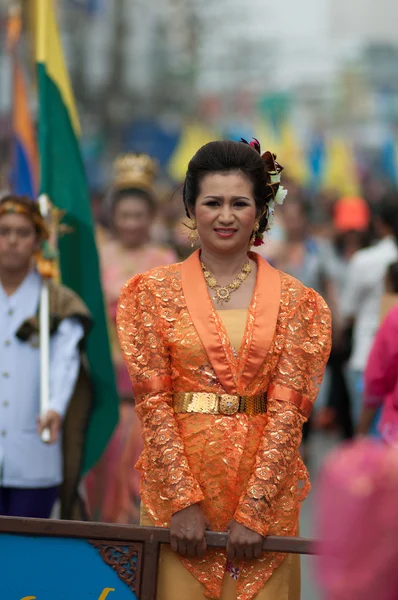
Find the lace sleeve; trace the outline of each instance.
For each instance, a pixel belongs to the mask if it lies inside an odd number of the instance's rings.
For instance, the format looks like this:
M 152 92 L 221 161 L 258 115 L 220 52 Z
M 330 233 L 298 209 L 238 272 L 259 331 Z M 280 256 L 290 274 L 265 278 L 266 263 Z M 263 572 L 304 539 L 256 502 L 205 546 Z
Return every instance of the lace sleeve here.
M 285 329 L 283 349 L 268 389 L 267 424 L 264 430 L 263 440 L 257 454 L 255 466 L 247 488 L 241 498 L 234 519 L 263 535 L 267 534 L 271 520 L 273 503 L 278 501 L 278 495 L 290 476 L 291 485 L 298 487 L 294 474 L 297 470 L 297 458 L 302 436 L 302 426 L 307 419 L 317 396 L 331 348 L 331 321 L 330 312 L 322 298 L 312 290 L 306 290 L 304 298 L 295 312 L 282 325 Z
M 121 291 L 117 315 L 118 332 L 121 345 L 130 376 L 138 414 L 142 425 L 145 459 L 143 476 L 160 498 L 167 499 L 170 504 L 170 515 L 190 505 L 201 501 L 204 497 L 196 480 L 192 474 L 185 453 L 172 406 L 170 363 L 168 348 L 164 341 L 161 316 L 157 310 L 155 294 L 151 292 L 148 278 L 143 275 L 138 275 L 128 282 Z

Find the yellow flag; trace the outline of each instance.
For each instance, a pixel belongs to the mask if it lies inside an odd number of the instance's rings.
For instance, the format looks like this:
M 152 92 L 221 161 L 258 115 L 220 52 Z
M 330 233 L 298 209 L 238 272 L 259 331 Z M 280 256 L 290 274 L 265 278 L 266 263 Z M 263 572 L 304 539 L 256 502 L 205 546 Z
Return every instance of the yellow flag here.
M 51 79 L 58 90 L 72 123 L 76 135 L 80 135 L 80 127 L 78 115 L 75 104 L 74 97 L 65 61 L 62 48 L 52 0 L 36 0 L 35 26 L 36 32 L 36 63 L 43 66 L 47 76 Z
M 341 138 L 332 138 L 327 141 L 326 148 L 325 171 L 323 182 L 323 188 L 334 190 L 343 196 L 356 196 L 360 195 L 360 189 L 359 180 L 355 158 L 353 150 L 349 142 Z
M 308 180 L 308 168 L 306 162 L 306 157 L 300 142 L 291 124 L 292 123 L 287 123 L 282 127 L 281 138 L 281 154 L 280 159 L 286 170 L 287 175 L 298 183 L 303 184 Z
M 184 128 L 179 142 L 169 162 L 168 169 L 170 176 L 176 181 L 183 181 L 185 177 L 189 161 L 194 155 L 200 147 L 207 143 L 218 139 L 217 133 L 204 125 L 197 123 L 189 123 Z

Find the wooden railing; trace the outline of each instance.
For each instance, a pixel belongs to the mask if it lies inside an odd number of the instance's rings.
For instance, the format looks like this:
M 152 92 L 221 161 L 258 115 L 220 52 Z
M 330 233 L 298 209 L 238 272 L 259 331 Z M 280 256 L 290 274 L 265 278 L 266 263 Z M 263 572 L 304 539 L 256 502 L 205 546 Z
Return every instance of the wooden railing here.
M 130 582 L 132 590 L 139 600 L 154 600 L 156 596 L 156 588 L 160 545 L 170 543 L 170 533 L 168 529 L 85 522 L 0 517 L 0 534 L 10 534 L 24 536 L 63 538 L 72 538 L 86 541 L 101 550 L 102 557 L 107 563 L 107 554 L 112 553 L 112 549 L 123 547 L 131 551 L 135 558 L 136 571 Z M 306 539 L 293 537 L 279 537 L 269 536 L 264 540 L 263 551 L 299 554 L 315 554 L 314 541 Z M 227 533 L 206 532 L 206 540 L 208 547 L 217 548 L 225 548 L 227 543 Z M 117 572 L 117 565 L 111 565 Z

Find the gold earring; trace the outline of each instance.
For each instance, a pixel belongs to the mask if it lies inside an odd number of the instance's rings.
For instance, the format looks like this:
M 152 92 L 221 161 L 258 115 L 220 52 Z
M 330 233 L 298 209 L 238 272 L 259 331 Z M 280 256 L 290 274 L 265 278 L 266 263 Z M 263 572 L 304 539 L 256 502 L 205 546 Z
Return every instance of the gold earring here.
M 258 232 L 260 226 L 258 221 L 256 221 L 254 226 L 253 233 L 250 239 L 250 246 L 253 246 L 257 236 L 257 232 Z
M 191 247 L 195 247 L 194 246 L 198 239 L 197 227 L 195 219 L 190 219 L 190 224 L 189 226 L 190 232 L 188 237 L 191 242 Z

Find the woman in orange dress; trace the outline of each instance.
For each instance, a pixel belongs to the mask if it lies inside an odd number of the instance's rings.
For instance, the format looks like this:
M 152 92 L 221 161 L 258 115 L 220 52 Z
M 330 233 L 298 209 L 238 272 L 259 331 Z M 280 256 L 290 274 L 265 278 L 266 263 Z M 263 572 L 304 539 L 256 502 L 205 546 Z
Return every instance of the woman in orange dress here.
M 171 547 L 161 550 L 157 600 L 201 599 L 244 600 L 297 600 L 300 596 L 299 558 L 276 553 L 261 553 L 265 535 L 297 535 L 300 506 L 309 489 L 309 476 L 299 454 L 303 423 L 308 419 L 319 389 L 331 345 L 331 313 L 320 296 L 290 276 L 276 270 L 248 247 L 261 243 L 262 233 L 269 227 L 275 202 L 282 202 L 286 193 L 280 185 L 281 167 L 269 151 L 261 155 L 258 143 L 219 141 L 203 146 L 189 163 L 184 188 L 184 203 L 192 224 L 192 236 L 198 235 L 201 247 L 184 262 L 155 269 L 132 278 L 122 289 L 117 316 L 118 333 L 130 375 L 145 445 L 137 466 L 141 473 L 141 523 L 171 528 Z M 206 549 L 205 529 L 228 532 L 228 550 Z
M 154 193 L 154 178 L 156 174 L 156 163 L 147 155 L 128 154 L 120 157 L 115 161 L 113 185 L 107 198 L 108 217 L 110 221 L 110 236 L 99 243 L 102 279 L 109 320 L 109 328 L 113 360 L 116 372 L 120 404 L 120 422 L 101 461 L 89 475 L 86 481 L 89 510 L 92 519 L 109 522 L 128 523 L 138 523 L 140 499 L 139 494 L 139 473 L 132 467 L 136 462 L 142 448 L 142 442 L 139 421 L 134 411 L 134 402 L 129 375 L 121 353 L 116 331 L 116 310 L 120 291 L 124 283 L 135 274 L 146 271 L 157 266 L 173 263 L 177 260 L 177 255 L 171 248 L 154 243 L 151 239 L 151 227 L 156 214 L 157 202 Z

